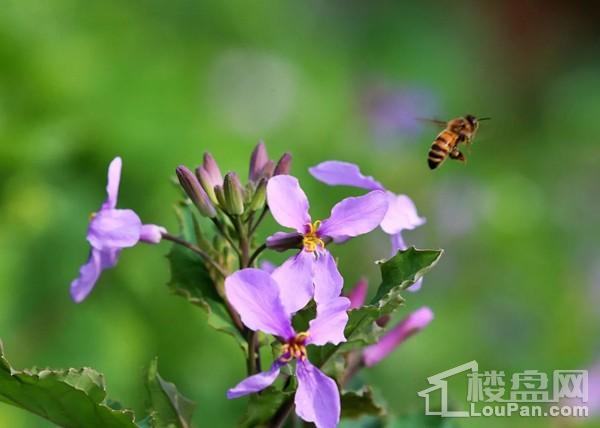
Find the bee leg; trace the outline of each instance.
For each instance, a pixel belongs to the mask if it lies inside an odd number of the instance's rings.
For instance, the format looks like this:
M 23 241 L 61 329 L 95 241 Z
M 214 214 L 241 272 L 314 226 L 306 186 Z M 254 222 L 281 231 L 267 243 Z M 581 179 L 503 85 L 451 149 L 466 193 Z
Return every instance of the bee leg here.
M 452 150 L 454 151 L 450 152 L 449 157 L 452 159 L 457 160 L 461 162 L 466 163 L 466 159 L 463 153 L 462 153 L 458 150 Z

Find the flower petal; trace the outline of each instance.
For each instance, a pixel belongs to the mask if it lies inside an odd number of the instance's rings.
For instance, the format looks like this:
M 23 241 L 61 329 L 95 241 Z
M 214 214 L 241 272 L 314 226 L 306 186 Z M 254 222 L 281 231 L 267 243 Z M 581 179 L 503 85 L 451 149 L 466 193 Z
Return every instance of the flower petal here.
M 118 195 L 120 180 L 122 165 L 122 159 L 119 157 L 115 157 L 111 162 L 108 169 L 108 178 L 106 190 L 107 192 L 107 198 L 103 204 L 101 209 L 114 209 L 117 204 Z
M 361 307 L 365 302 L 367 296 L 368 290 L 368 282 L 366 278 L 361 278 L 355 285 L 351 292 L 347 296 L 350 301 L 350 309 L 356 309 Z
M 140 240 L 149 243 L 155 244 L 160 243 L 162 238 L 162 234 L 168 232 L 165 228 L 160 226 L 149 224 L 145 224 L 141 226 L 140 236 Z
M 114 250 L 102 251 L 92 248 L 87 262 L 81 266 L 79 273 L 79 277 L 71 282 L 70 291 L 73 300 L 77 303 L 82 302 L 92 291 L 102 271 L 112 267 L 116 264 L 118 258 L 119 250 Z
M 314 261 L 314 255 L 305 251 L 301 251 L 296 255 L 289 258 L 271 274 L 272 278 L 276 281 L 279 287 L 279 293 L 281 301 L 287 314 L 292 314 L 303 308 L 310 301 L 314 294 L 313 277 L 312 273 Z
M 397 232 L 399 233 L 392 234 L 390 237 L 391 243 L 391 257 L 395 256 L 398 252 L 399 251 L 408 249 L 407 248 L 407 246 L 402 236 L 401 232 Z
M 388 204 L 388 209 L 381 223 L 381 228 L 388 234 L 394 234 L 404 230 L 411 230 L 425 223 L 425 218 L 419 216 L 414 203 L 407 195 L 396 195 L 391 192 L 387 192 Z
M 343 185 L 356 187 L 371 190 L 383 189 L 383 186 L 371 176 L 364 176 L 357 165 L 348 162 L 338 161 L 326 161 L 308 169 L 310 173 L 315 179 L 330 185 Z
M 318 231 L 321 237 L 327 236 L 332 238 L 336 242 L 341 242 L 349 238 L 370 232 L 380 224 L 385 215 L 388 208 L 388 202 L 385 192 L 379 190 L 375 190 L 361 197 L 352 197 L 344 199 L 333 207 L 330 217 L 322 223 Z
M 392 352 L 403 342 L 409 337 L 426 327 L 433 319 L 434 315 L 430 308 L 423 307 L 410 314 L 395 327 L 383 336 L 378 343 L 369 346 L 363 350 L 363 359 L 365 364 L 370 367 L 376 364 L 382 360 Z
M 339 422 L 341 408 L 339 390 L 334 380 L 328 377 L 307 360 L 297 362 L 296 374 L 298 381 L 298 387 L 295 396 L 296 414 L 305 421 L 314 423 L 317 428 L 335 428 Z
M 268 371 L 259 373 L 248 377 L 239 383 L 233 388 L 229 389 L 227 392 L 227 398 L 232 399 L 240 397 L 251 393 L 260 391 L 268 387 L 275 381 L 279 374 L 282 364 L 276 360 Z
M 112 248 L 122 248 L 134 246 L 139 241 L 142 223 L 139 217 L 134 211 L 127 209 L 110 209 L 99 211 L 94 217 L 90 223 L 88 231 L 87 238 L 91 245 L 95 248 L 101 250 Z
M 283 226 L 296 229 L 300 233 L 304 233 L 307 224 L 312 221 L 308 212 L 309 206 L 308 200 L 297 179 L 289 175 L 280 175 L 271 178 L 268 182 L 267 187 L 267 199 L 269 208 L 273 216 L 278 223 Z
M 273 272 L 277 267 L 275 264 L 267 260 L 265 260 L 260 262 L 259 267 L 262 270 L 270 274 L 274 273 Z
M 318 303 L 326 303 L 340 295 L 343 287 L 343 278 L 339 272 L 335 261 L 330 252 L 326 250 L 319 253 L 314 263 L 313 272 L 313 278 L 315 290 L 314 295 L 315 301 Z
M 291 338 L 295 333 L 291 325 L 290 317 L 285 311 L 279 295 L 279 286 L 269 274 L 259 269 L 247 268 L 236 272 L 226 278 L 225 283 L 225 290 L 227 298 L 234 308 L 240 314 L 242 321 L 248 328 L 283 337 L 285 339 Z
M 338 297 L 326 303 L 317 305 L 317 316 L 309 324 L 309 334 L 307 344 L 312 344 L 322 346 L 327 343 L 331 343 L 335 345 L 345 341 L 344 331 L 348 320 L 348 316 L 347 311 L 350 305 L 350 300 L 345 297 Z

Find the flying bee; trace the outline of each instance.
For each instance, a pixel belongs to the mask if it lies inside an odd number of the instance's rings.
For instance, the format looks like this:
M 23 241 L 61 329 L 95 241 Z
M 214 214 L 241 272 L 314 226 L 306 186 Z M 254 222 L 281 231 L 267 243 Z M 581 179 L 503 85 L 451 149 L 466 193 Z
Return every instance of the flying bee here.
M 456 118 L 446 122 L 434 120 L 429 120 L 446 128 L 438 134 L 431 147 L 428 154 L 428 164 L 431 170 L 440 166 L 448 157 L 463 162 L 467 161 L 464 155 L 458 148 L 459 144 L 464 143 L 468 146 L 472 143 L 480 121 L 490 119 L 489 117 L 481 118 L 477 118 L 469 114 L 464 117 Z

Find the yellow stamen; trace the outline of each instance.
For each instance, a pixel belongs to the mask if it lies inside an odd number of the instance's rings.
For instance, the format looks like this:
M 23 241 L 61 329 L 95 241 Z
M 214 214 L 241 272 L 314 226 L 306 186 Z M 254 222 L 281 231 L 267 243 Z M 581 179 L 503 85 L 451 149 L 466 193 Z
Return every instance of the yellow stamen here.
M 91 212 L 93 213 L 90 213 L 89 217 L 89 221 L 90 221 L 95 218 L 97 214 L 96 212 Z
M 286 363 L 290 361 L 295 358 L 302 360 L 306 359 L 307 355 L 305 344 L 306 340 L 309 336 L 308 332 L 302 332 L 297 335 L 282 346 L 280 361 Z
M 309 252 L 313 252 L 319 248 L 325 248 L 325 242 L 318 236 L 317 232 L 321 224 L 321 220 L 318 220 L 313 223 L 308 224 L 309 231 L 304 234 L 303 241 L 303 245 L 305 250 Z

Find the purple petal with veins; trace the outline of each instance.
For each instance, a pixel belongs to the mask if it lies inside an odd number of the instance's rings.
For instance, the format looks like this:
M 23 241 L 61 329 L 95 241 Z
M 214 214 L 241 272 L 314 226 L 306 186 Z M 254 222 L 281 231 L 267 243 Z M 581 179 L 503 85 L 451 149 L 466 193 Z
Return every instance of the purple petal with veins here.
M 343 278 L 339 272 L 336 263 L 334 259 L 327 249 L 319 253 L 314 263 L 313 269 L 314 293 L 314 298 L 317 303 L 325 303 L 339 296 L 340 296 L 343 286 Z
M 240 315 L 243 323 L 249 328 L 255 331 L 261 331 L 288 339 L 295 335 L 289 315 L 285 310 L 280 298 L 278 284 L 268 273 L 259 269 L 247 268 L 236 272 L 226 278 L 225 283 L 225 290 L 228 301 Z
M 338 161 L 326 161 L 308 169 L 313 177 L 322 182 L 331 185 L 343 185 L 361 188 L 369 190 L 383 190 L 383 186 L 372 177 L 363 175 L 357 165 L 348 162 Z
M 239 383 L 233 388 L 229 389 L 227 393 L 227 398 L 232 399 L 263 390 L 272 384 L 277 378 L 280 372 L 280 369 L 282 365 L 279 361 L 275 361 L 268 371 L 259 373 L 248 377 Z
M 385 192 L 379 190 L 375 190 L 363 196 L 346 198 L 334 206 L 332 210 L 329 218 L 323 221 L 318 231 L 320 236 L 326 236 L 332 238 L 334 242 L 342 242 L 348 238 L 358 236 L 369 232 L 376 228 L 381 222 L 385 215 L 388 208 L 388 202 Z
M 267 186 L 267 199 L 269 208 L 274 218 L 280 225 L 294 229 L 300 233 L 304 233 L 306 229 L 307 224 L 311 223 L 311 218 L 308 212 L 309 206 L 308 200 L 305 193 L 301 188 L 296 178 L 289 175 L 278 175 L 269 180 Z
M 400 232 L 403 230 L 411 230 L 425 223 L 425 218 L 419 216 L 417 213 L 416 207 L 413 201 L 406 195 L 396 195 L 391 192 L 387 192 L 388 204 L 388 209 L 381 223 L 381 228 L 388 234 L 395 234 Z
M 338 297 L 326 303 L 317 305 L 317 314 L 316 318 L 309 322 L 309 326 L 307 344 L 310 344 L 322 346 L 328 343 L 335 345 L 345 341 L 344 331 L 348 321 L 348 316 L 347 311 L 350 305 L 350 300 L 345 297 Z
M 328 377 L 312 364 L 307 360 L 297 362 L 296 374 L 298 379 L 298 386 L 295 397 L 296 414 L 306 422 L 313 422 L 317 428 L 335 428 L 339 422 L 341 409 L 339 391 L 337 386 L 334 380 Z
M 312 299 L 314 292 L 313 279 L 313 267 L 315 260 L 314 255 L 305 251 L 301 251 L 296 255 L 289 258 L 279 267 L 274 270 L 271 275 L 279 287 L 280 298 L 285 310 L 287 314 L 292 314 L 303 308 Z

